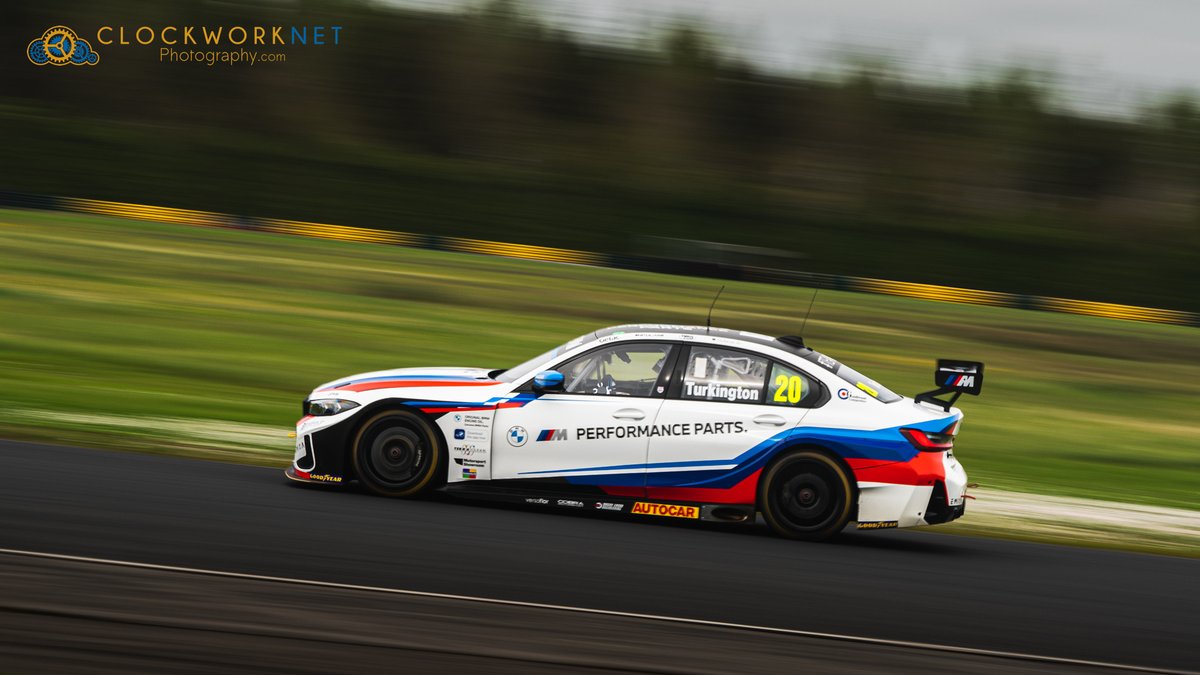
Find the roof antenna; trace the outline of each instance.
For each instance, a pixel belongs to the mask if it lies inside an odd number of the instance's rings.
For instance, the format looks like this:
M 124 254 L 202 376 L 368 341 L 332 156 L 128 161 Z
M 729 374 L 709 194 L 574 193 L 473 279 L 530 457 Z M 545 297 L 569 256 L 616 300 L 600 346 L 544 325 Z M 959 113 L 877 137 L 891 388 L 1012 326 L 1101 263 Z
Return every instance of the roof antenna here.
M 804 334 L 809 316 L 810 316 L 817 296 L 823 285 L 824 279 L 823 275 L 818 277 L 817 282 L 810 300 L 810 304 L 804 318 L 800 332 L 800 337 L 802 338 Z
M 714 297 L 707 314 L 706 323 L 706 335 L 709 334 L 711 327 L 711 317 L 713 309 L 717 300 L 726 286 L 722 285 L 719 289 Z

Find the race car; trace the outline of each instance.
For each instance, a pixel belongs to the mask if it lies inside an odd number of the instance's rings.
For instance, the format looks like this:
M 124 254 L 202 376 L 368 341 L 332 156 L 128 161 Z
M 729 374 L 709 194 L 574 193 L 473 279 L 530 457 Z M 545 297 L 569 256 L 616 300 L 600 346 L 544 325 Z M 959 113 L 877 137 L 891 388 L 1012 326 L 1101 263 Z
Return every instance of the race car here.
M 294 481 L 341 484 L 356 481 L 369 492 L 391 497 L 415 497 L 438 489 L 457 496 L 520 502 L 535 506 L 710 521 L 748 522 L 759 513 L 776 533 L 794 539 L 825 540 L 854 523 L 862 530 L 946 523 L 963 515 L 968 478 L 952 451 L 963 413 L 952 405 L 961 393 L 978 394 L 982 385 L 983 363 L 941 360 L 934 376 L 939 388 L 908 399 L 791 336 L 774 337 L 729 329 L 672 325 L 626 325 L 606 328 L 581 336 L 512 368 L 404 368 L 353 375 L 318 386 L 303 403 L 304 417 L 297 422 L 294 461 L 285 474 Z

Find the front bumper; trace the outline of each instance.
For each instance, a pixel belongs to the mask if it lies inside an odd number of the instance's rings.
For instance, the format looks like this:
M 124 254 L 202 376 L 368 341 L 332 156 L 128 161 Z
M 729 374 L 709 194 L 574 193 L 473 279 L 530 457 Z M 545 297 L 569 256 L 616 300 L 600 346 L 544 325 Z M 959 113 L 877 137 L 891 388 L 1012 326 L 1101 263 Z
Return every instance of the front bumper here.
M 287 478 L 299 482 L 313 484 L 328 484 L 337 485 L 346 482 L 341 476 L 335 476 L 327 474 L 314 474 L 297 469 L 295 466 L 291 466 L 286 469 L 284 473 Z
M 292 464 L 286 473 L 287 477 L 293 480 L 315 483 L 343 483 L 352 479 L 352 469 L 347 463 L 347 449 L 354 423 L 352 413 L 327 417 L 306 417 L 297 422 L 295 451 Z

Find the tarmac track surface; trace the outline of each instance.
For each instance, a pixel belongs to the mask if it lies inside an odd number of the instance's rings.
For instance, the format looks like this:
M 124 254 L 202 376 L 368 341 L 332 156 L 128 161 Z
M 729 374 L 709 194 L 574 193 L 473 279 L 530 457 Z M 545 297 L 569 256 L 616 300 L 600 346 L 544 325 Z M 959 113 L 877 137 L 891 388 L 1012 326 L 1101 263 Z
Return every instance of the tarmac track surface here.
M 1199 562 L 1192 560 L 908 531 L 849 533 L 829 544 L 803 544 L 775 538 L 762 526 L 728 526 L 514 508 L 449 500 L 389 501 L 342 489 L 312 489 L 289 484 L 277 470 L 145 455 L 0 441 L 0 548 L 279 577 L 647 614 L 1180 670 L 1200 665 Z M 210 671 L 216 667 L 295 672 L 345 669 L 384 670 L 406 663 L 418 670 L 734 672 L 776 672 L 801 666 L 812 672 L 963 672 L 1082 672 L 1090 668 L 611 616 L 258 581 L 0 554 L 0 671 Z

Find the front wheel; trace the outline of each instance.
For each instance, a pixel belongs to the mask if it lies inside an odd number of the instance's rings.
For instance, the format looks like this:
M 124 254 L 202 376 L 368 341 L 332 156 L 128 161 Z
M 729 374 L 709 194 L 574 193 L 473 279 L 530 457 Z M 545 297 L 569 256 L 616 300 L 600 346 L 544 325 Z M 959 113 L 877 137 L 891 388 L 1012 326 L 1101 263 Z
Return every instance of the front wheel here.
M 401 410 L 378 412 L 362 425 L 356 435 L 352 452 L 352 461 L 355 472 L 363 486 L 371 492 L 387 497 L 410 497 L 422 494 L 437 486 L 444 455 L 436 432 L 426 420 L 412 412 Z
M 826 540 L 840 532 L 851 519 L 853 504 L 853 490 L 847 472 L 833 459 L 815 450 L 796 450 L 784 454 L 773 463 L 763 475 L 759 489 L 759 505 L 766 521 L 777 534 L 788 538 L 812 541 Z

